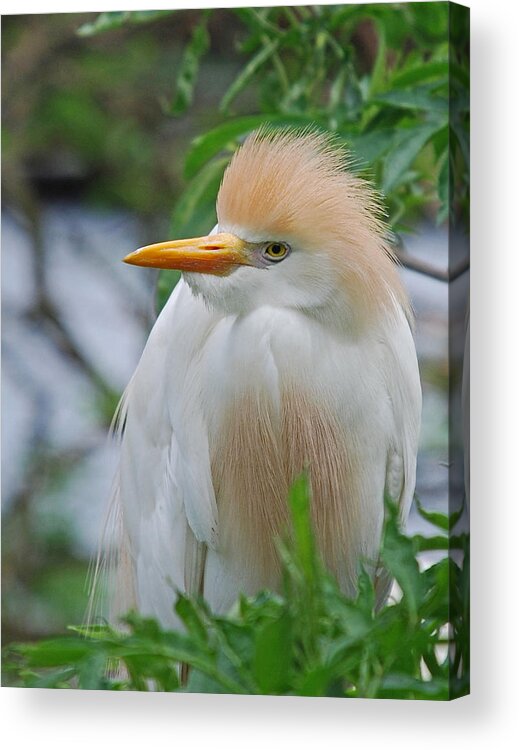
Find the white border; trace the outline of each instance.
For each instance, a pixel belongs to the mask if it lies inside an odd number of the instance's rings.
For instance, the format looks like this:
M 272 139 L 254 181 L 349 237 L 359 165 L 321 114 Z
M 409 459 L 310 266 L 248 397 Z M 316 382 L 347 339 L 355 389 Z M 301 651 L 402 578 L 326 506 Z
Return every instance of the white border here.
M 511 15 L 515 4 L 504 0 L 472 0 L 472 161 L 472 410 L 473 668 L 472 697 L 449 704 L 411 702 L 112 693 L 2 689 L 1 693 L 2 733 L 6 747 L 27 748 L 140 748 L 276 748 L 280 747 L 418 749 L 510 748 L 517 746 L 517 646 L 518 602 L 517 548 L 519 492 L 517 323 L 519 294 L 517 176 L 517 26 Z M 188 3 L 154 2 L 36 2 L 4 0 L 2 13 L 78 12 L 88 9 L 129 9 L 242 5 L 272 5 L 281 3 L 249 2 Z

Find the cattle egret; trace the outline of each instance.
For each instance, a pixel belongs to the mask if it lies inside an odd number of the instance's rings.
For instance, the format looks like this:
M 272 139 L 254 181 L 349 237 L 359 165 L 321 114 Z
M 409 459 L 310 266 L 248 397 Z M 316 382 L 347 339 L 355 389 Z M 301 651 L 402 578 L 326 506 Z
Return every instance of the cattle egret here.
M 217 225 L 208 236 L 159 243 L 139 249 L 123 259 L 130 264 L 182 270 L 182 276 L 155 324 L 120 406 L 122 445 L 113 501 L 121 533 L 118 557 L 120 610 L 134 608 L 171 628 L 178 625 L 173 608 L 177 590 L 203 595 L 215 612 L 226 612 L 241 592 L 250 595 L 262 588 L 280 588 L 280 566 L 275 539 L 288 527 L 287 495 L 292 481 L 306 469 L 310 479 L 313 525 L 322 557 L 346 594 L 355 594 L 359 563 L 372 566 L 379 604 L 387 597 L 389 581 L 376 572 L 387 493 L 399 502 L 402 518 L 406 519 L 414 492 L 421 394 L 409 303 L 388 244 L 377 198 L 368 183 L 348 170 L 348 157 L 334 140 L 317 132 L 261 131 L 251 135 L 235 153 L 223 177 L 217 200 Z

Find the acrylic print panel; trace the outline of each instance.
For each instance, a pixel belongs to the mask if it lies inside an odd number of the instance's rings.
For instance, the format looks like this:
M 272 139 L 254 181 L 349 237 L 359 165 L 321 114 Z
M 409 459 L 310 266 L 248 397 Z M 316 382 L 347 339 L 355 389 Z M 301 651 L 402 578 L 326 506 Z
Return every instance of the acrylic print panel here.
M 469 691 L 468 506 L 468 276 L 469 148 L 468 9 L 451 3 L 413 3 L 5 16 L 2 23 L 4 140 L 3 265 L 3 641 L 4 686 L 448 700 Z

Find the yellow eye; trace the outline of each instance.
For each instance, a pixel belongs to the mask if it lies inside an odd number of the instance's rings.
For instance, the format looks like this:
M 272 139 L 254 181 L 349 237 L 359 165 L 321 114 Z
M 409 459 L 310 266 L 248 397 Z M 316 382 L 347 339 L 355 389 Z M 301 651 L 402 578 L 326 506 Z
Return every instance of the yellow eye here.
M 270 260 L 277 261 L 281 260 L 287 255 L 288 251 L 288 247 L 286 244 L 279 242 L 274 242 L 267 245 L 264 251 L 265 256 L 267 256 Z

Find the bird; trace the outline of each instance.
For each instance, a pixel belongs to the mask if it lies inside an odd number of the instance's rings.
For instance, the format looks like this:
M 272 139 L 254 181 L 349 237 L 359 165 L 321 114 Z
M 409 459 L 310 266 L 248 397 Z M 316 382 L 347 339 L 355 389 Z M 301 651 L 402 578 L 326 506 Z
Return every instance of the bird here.
M 181 277 L 155 323 L 117 412 L 120 456 L 112 497 L 111 516 L 117 538 L 113 606 L 121 613 L 132 608 L 170 628 L 180 627 L 174 606 L 178 593 L 203 597 L 215 613 L 227 613 L 240 594 L 250 597 L 262 589 L 280 590 L 282 576 L 277 541 L 289 526 L 288 492 L 294 480 L 306 471 L 310 488 L 312 524 L 321 559 L 346 596 L 355 596 L 360 565 L 371 571 L 379 605 L 387 599 L 391 582 L 378 563 L 387 494 L 396 502 L 404 524 L 414 494 L 421 407 L 421 388 L 413 330 L 413 314 L 390 244 L 380 196 L 366 178 L 359 175 L 346 148 L 332 135 L 315 130 L 259 128 L 237 147 L 223 175 L 216 202 L 217 225 L 205 236 L 150 244 L 129 254 L 124 261 L 135 266 L 180 270 Z

